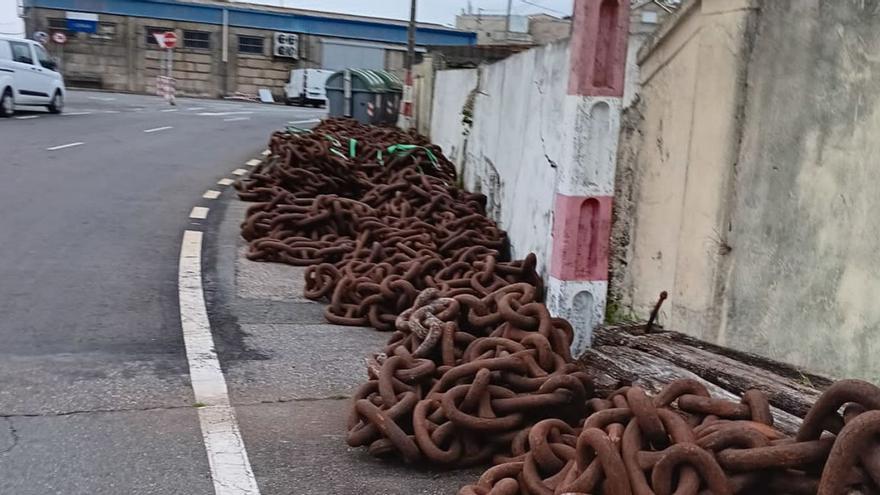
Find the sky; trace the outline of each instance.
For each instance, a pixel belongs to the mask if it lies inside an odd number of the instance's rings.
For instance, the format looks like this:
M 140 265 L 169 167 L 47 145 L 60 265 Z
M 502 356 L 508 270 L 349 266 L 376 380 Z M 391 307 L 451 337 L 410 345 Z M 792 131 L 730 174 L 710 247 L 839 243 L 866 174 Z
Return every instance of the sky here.
M 401 19 L 409 19 L 410 0 L 248 0 L 257 3 L 262 3 L 285 6 L 290 7 Z M 422 22 L 431 22 L 449 25 L 454 25 L 455 16 L 468 6 L 468 0 L 418 0 L 417 9 L 417 19 Z M 553 15 L 571 15 L 573 0 L 512 0 L 512 10 L 514 14 L 528 14 L 544 12 Z M 475 13 L 479 7 L 487 14 L 506 14 L 507 0 L 471 0 L 470 3 Z
M 408 19 L 410 0 L 249 0 L 253 3 L 261 3 L 291 7 L 401 19 Z M 450 25 L 454 25 L 455 15 L 468 7 L 468 0 L 418 0 L 417 17 L 419 21 Z M 572 10 L 572 0 L 512 0 L 512 10 L 514 14 L 529 14 L 543 12 L 555 15 L 569 15 Z M 5 34 L 11 33 L 16 34 L 23 32 L 23 28 L 17 15 L 17 0 L 0 0 L 0 33 Z M 474 13 L 480 7 L 486 14 L 505 14 L 508 0 L 470 0 Z
M 0 0 L 0 34 L 13 35 L 22 35 L 24 30 L 21 21 L 18 16 L 17 9 L 17 0 Z

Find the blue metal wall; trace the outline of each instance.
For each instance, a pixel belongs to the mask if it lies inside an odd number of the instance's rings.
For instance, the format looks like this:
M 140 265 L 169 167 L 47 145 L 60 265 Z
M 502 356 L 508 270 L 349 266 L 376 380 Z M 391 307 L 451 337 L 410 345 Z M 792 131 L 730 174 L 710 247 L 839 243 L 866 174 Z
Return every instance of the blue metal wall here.
M 170 20 L 214 24 L 221 24 L 223 7 L 229 11 L 229 22 L 231 26 L 272 30 L 402 44 L 407 42 L 407 30 L 405 26 L 374 21 L 342 19 L 315 15 L 288 14 L 244 8 L 239 5 L 225 6 L 187 3 L 170 0 L 27 0 L 25 5 L 32 7 Z M 416 42 L 420 45 L 476 45 L 476 33 L 427 28 L 417 28 Z

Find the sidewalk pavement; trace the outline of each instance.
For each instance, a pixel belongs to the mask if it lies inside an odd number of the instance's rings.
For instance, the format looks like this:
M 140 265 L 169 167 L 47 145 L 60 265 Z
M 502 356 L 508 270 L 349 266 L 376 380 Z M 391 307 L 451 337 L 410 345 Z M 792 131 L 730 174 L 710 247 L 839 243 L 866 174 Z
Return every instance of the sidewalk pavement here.
M 366 380 L 365 357 L 383 347 L 390 335 L 367 328 L 345 327 L 327 324 L 322 315 L 324 305 L 302 298 L 304 268 L 275 264 L 251 262 L 245 258 L 246 244 L 239 234 L 239 227 L 249 203 L 240 202 L 229 188 L 213 212 L 222 218 L 207 236 L 206 251 L 205 291 L 215 340 L 245 443 L 262 494 L 309 495 L 349 494 L 366 495 L 454 495 L 460 487 L 477 480 L 483 469 L 447 471 L 408 466 L 396 461 L 382 461 L 372 457 L 362 448 L 349 448 L 345 442 L 346 422 L 352 393 Z

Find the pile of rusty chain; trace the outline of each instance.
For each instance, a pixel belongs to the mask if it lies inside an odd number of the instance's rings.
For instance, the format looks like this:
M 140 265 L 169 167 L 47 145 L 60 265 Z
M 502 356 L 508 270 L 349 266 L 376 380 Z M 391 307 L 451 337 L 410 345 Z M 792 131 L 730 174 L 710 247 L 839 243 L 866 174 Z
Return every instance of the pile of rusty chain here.
M 880 486 L 880 445 L 876 436 L 880 431 L 880 388 L 859 380 L 843 380 L 832 385 L 812 407 L 794 439 L 773 429 L 773 418 L 766 396 L 757 390 L 747 391 L 740 402 L 712 398 L 698 381 L 682 380 L 671 383 L 652 399 L 640 387 L 624 387 L 605 399 L 589 400 L 592 413 L 577 426 L 555 419 L 544 420 L 531 427 L 520 442 L 515 442 L 510 456 L 485 472 L 476 484 L 463 487 L 458 495 L 557 495 L 564 494 L 657 495 L 709 493 L 717 495 L 748 494 L 803 494 L 840 495 L 846 493 L 877 493 Z M 842 416 L 837 412 L 845 406 Z
M 564 424 L 583 417 L 592 394 L 591 380 L 573 363 L 570 353 L 572 329 L 565 320 L 551 317 L 545 306 L 537 301 L 537 289 L 531 284 L 517 283 L 504 286 L 482 298 L 467 294 L 444 296 L 438 289 L 428 289 L 418 295 L 414 305 L 401 313 L 395 322 L 395 331 L 386 349 L 368 360 L 369 381 L 356 392 L 348 424 L 347 443 L 352 446 L 368 446 L 370 454 L 381 457 L 398 457 L 409 463 L 424 461 L 444 467 L 460 467 L 482 464 L 509 454 L 514 445 L 522 445 L 531 426 L 549 417 Z
M 250 242 L 247 256 L 252 260 L 277 262 L 309 267 L 306 273 L 306 298 L 329 300 L 324 316 L 333 324 L 371 326 L 379 330 L 392 331 L 396 317 L 412 305 L 420 290 L 437 289 L 445 296 L 468 295 L 483 298 L 502 286 L 523 282 L 542 288 L 534 255 L 518 261 L 505 261 L 506 234 L 485 216 L 485 197 L 468 193 L 455 186 L 455 169 L 439 150 L 422 137 L 391 128 L 364 126 L 348 119 L 330 119 L 310 132 L 275 132 L 270 141 L 271 157 L 236 185 L 241 199 L 258 203 L 250 207 L 242 227 L 242 236 Z

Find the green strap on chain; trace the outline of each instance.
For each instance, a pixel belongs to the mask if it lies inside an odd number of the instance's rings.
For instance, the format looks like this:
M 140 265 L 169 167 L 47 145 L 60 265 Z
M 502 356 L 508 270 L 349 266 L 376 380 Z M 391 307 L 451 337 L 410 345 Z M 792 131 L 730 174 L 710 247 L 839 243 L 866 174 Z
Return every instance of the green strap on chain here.
M 335 154 L 344 159 L 344 160 L 348 160 L 348 157 L 343 153 L 339 151 L 339 150 L 335 148 L 332 148 L 331 147 L 330 152 Z
M 439 169 L 439 163 L 436 157 L 433 152 L 429 149 L 427 147 L 409 144 L 396 144 L 388 147 L 385 151 L 389 154 L 394 154 L 399 152 L 403 152 L 410 151 L 416 149 L 423 149 L 426 153 L 428 157 L 435 169 Z M 381 149 L 378 155 L 381 163 Z
M 349 155 L 351 158 L 355 158 L 356 154 L 357 140 L 353 139 L 349 139 Z

